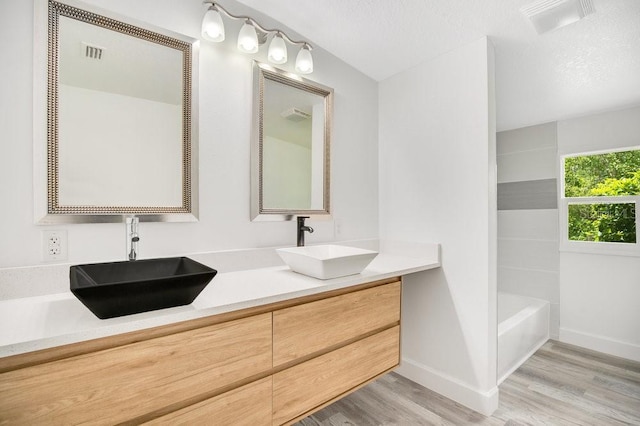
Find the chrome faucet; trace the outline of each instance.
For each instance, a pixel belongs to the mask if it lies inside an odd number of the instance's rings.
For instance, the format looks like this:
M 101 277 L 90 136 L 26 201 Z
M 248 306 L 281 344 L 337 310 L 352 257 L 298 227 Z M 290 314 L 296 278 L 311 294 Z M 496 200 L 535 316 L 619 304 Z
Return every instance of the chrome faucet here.
M 139 218 L 135 216 L 126 218 L 126 233 L 127 253 L 129 261 L 134 261 L 137 259 L 138 243 L 140 239 L 138 232 L 138 228 Z
M 305 219 L 310 218 L 306 216 L 297 216 L 297 246 L 300 247 L 305 245 L 305 232 L 314 233 L 313 227 L 305 226 Z

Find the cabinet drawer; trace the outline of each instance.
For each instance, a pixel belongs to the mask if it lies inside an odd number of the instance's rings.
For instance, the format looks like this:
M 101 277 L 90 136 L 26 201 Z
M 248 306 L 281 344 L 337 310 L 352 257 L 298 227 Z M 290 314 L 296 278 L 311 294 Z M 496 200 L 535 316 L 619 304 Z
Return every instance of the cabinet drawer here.
M 398 281 L 392 283 L 276 311 L 273 315 L 273 365 L 277 366 L 358 337 L 369 332 L 400 323 L 400 293 L 401 285 Z
M 143 420 L 145 415 L 168 406 L 201 396 L 271 368 L 272 325 L 270 313 L 255 316 L 183 332 L 0 374 L 0 422 L 36 424 L 43 423 L 76 424 L 86 422 L 94 424 L 112 424 L 134 419 Z
M 221 426 L 252 426 L 271 425 L 271 417 L 272 379 L 271 376 L 222 394 L 218 396 L 159 418 L 144 424 L 153 425 L 196 425 L 213 424 Z
M 288 422 L 302 415 L 307 415 L 323 404 L 342 396 L 381 373 L 399 365 L 399 325 L 389 329 L 277 373 L 273 377 L 273 424 L 278 425 Z

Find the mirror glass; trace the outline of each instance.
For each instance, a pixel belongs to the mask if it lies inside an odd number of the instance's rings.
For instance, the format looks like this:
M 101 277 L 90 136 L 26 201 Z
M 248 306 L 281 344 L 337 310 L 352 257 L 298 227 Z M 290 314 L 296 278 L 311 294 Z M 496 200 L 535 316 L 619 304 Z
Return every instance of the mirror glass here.
M 166 32 L 156 32 L 62 3 L 49 1 L 49 35 L 47 150 L 47 214 L 42 222 L 70 221 L 75 222 L 109 221 L 104 216 L 114 215 L 113 221 L 121 221 L 122 215 L 141 214 L 141 220 L 195 220 L 193 174 L 193 127 L 192 92 L 194 39 Z M 74 217 L 54 220 L 67 215 Z
M 327 87 L 275 69 L 268 65 L 256 63 L 254 111 L 254 154 L 256 166 L 254 171 L 254 194 L 252 198 L 252 219 L 265 220 L 277 220 L 288 219 L 297 214 L 329 215 L 329 162 L 330 128 L 333 90 Z

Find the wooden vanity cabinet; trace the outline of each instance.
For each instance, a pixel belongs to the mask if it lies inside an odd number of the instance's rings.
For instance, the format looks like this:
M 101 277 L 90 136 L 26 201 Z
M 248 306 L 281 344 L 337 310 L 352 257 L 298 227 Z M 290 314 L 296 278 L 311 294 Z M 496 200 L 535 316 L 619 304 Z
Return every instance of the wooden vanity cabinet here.
M 399 364 L 399 327 L 396 326 L 358 341 L 279 372 L 273 376 L 273 424 L 277 425 L 289 423 L 304 418 L 325 405 L 342 397 Z
M 273 425 L 291 423 L 307 416 L 331 402 L 336 400 L 398 365 L 399 361 L 400 282 L 391 283 L 274 311 L 273 316 L 273 352 L 274 366 L 289 367 L 273 375 Z
M 153 420 L 144 425 L 204 425 L 208 424 L 242 426 L 271 426 L 272 413 L 272 377 L 265 378 L 248 384 L 220 395 Z
M 309 355 L 353 340 L 398 323 L 400 319 L 400 281 L 375 287 L 278 310 L 273 313 L 273 366 L 279 366 Z
M 370 283 L 230 313 L 45 350 L 39 352 L 0 359 L 0 424 L 112 424 L 116 423 L 250 425 L 291 424 L 349 393 L 397 366 L 399 362 L 400 298 L 401 285 L 399 278 Z
M 250 377 L 271 369 L 271 315 L 267 313 L 178 333 L 19 369 L 0 374 L 0 424 L 113 424 L 130 421 L 140 422 L 202 400 L 235 386 Z

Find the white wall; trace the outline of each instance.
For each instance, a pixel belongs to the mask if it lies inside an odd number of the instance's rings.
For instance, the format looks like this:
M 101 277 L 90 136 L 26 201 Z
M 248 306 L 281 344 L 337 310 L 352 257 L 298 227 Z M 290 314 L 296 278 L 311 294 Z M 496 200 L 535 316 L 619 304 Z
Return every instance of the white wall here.
M 497 406 L 496 367 L 496 230 L 495 123 L 493 83 L 493 50 L 487 39 L 482 39 L 399 74 L 380 83 L 379 105 L 380 173 L 380 221 L 382 238 L 442 243 L 442 269 L 406 276 L 403 288 L 403 317 L 411 320 L 403 322 L 401 374 L 482 413 L 491 413 Z
M 538 208 L 537 200 L 530 197 L 526 207 L 519 206 L 502 209 L 499 201 L 498 222 L 498 291 L 543 299 L 551 303 L 550 336 L 557 340 L 559 335 L 559 314 L 560 308 L 558 224 L 558 208 Z M 557 124 L 553 122 L 509 131 L 499 132 L 497 136 L 497 147 L 498 183 L 533 184 L 541 180 L 557 180 Z M 555 199 L 557 194 L 547 194 Z M 504 194 L 503 198 L 511 195 Z
M 640 361 L 640 259 L 636 257 L 613 256 L 566 252 L 560 252 L 560 340 L 599 351 Z M 560 155 L 606 149 L 636 146 L 640 146 L 640 106 L 623 110 L 558 122 L 558 149 Z
M 144 223 L 140 225 L 140 253 L 142 257 L 164 256 L 214 250 L 293 244 L 295 240 L 295 222 L 250 223 L 249 190 L 252 57 L 202 41 L 200 53 L 200 133 L 200 221 L 196 223 Z M 32 71 L 33 55 L 33 2 L 23 0 L 3 0 L 0 4 L 0 46 L 4 59 L 0 64 L 0 195 L 2 202 L 0 226 L 0 267 L 33 265 L 41 263 L 41 231 L 47 229 L 67 229 L 69 242 L 69 263 L 125 259 L 124 224 L 95 224 L 52 226 L 33 225 Z M 378 237 L 378 182 L 377 120 L 378 88 L 375 82 L 317 47 L 313 52 L 316 71 L 308 77 L 335 89 L 334 129 L 332 143 L 332 205 L 336 234 L 333 221 L 311 221 L 316 233 L 308 237 L 309 242 Z M 200 0 L 176 2 L 172 0 L 90 0 L 89 3 L 193 37 L 199 37 L 199 28 L 205 8 Z M 268 27 L 285 27 L 230 0 L 224 4 L 236 13 L 249 14 Z

